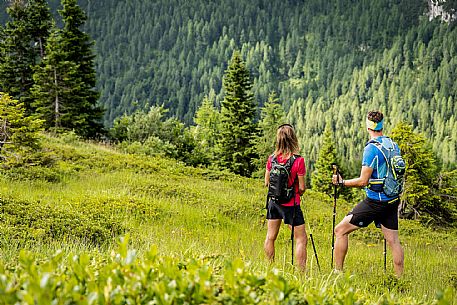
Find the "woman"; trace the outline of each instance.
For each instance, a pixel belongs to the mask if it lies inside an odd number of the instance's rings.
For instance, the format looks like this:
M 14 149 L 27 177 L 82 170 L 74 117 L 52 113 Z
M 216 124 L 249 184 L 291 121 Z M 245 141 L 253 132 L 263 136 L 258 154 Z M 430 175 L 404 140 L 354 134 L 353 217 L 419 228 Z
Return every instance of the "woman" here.
M 269 187 L 269 199 L 267 202 L 267 211 L 268 229 L 264 247 L 267 258 L 271 261 L 274 259 L 275 251 L 274 244 L 277 237 L 282 220 L 289 225 L 290 230 L 294 225 L 294 238 L 296 242 L 295 252 L 296 260 L 300 269 L 305 271 L 306 263 L 306 255 L 307 235 L 305 229 L 303 213 L 300 207 L 300 197 L 306 190 L 304 177 L 306 172 L 304 158 L 299 155 L 299 147 L 296 135 L 292 126 L 287 123 L 278 127 L 276 141 L 276 146 L 274 154 L 269 157 L 266 167 L 265 180 L 265 186 Z M 290 172 L 289 177 L 286 185 L 293 190 L 293 194 L 290 199 L 281 199 L 270 196 L 271 191 L 274 186 L 269 184 L 275 177 L 270 176 L 273 166 L 275 169 L 279 167 L 285 167 Z

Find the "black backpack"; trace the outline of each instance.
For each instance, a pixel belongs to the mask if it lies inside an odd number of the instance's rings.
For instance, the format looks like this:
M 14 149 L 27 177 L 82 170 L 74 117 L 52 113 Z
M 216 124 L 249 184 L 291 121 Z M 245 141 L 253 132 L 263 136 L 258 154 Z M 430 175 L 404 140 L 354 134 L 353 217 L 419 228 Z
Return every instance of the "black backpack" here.
M 290 173 L 293 165 L 298 156 L 294 155 L 288 159 L 288 161 L 284 164 L 280 164 L 277 159 L 276 156 L 272 155 L 271 161 L 270 180 L 268 192 L 268 198 L 274 201 L 275 203 L 280 204 L 286 203 L 292 199 L 295 195 L 294 187 L 295 181 L 289 188 L 288 184 Z

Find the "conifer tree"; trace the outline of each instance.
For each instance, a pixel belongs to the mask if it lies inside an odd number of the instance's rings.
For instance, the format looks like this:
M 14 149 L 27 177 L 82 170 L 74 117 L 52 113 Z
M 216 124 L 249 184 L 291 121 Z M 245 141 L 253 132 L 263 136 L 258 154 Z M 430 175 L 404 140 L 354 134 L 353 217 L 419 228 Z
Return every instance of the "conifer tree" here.
M 331 183 L 332 171 L 332 164 L 336 164 L 336 150 L 330 127 L 328 124 L 324 132 L 323 142 L 319 151 L 318 157 L 314 165 L 314 169 L 311 180 L 312 189 L 328 194 L 332 194 L 333 187 Z
M 13 99 L 6 93 L 0 93 L 0 163 L 4 166 L 10 166 L 14 164 L 23 164 L 32 158 L 34 152 L 40 147 L 39 138 L 39 133 L 42 121 L 30 116 L 26 116 L 25 111 L 24 104 L 17 100 Z
M 29 0 L 28 9 L 28 20 L 30 27 L 30 31 L 35 49 L 35 54 L 39 56 L 41 60 L 45 54 L 45 49 L 47 38 L 49 37 L 53 23 L 53 21 L 48 4 L 46 0 Z
M 214 154 L 216 143 L 217 137 L 219 133 L 220 129 L 220 114 L 214 106 L 212 99 L 206 95 L 201 105 L 196 112 L 194 120 L 196 124 L 194 131 L 194 136 L 197 142 L 201 147 L 202 151 L 208 158 L 210 160 L 214 159 Z
M 75 64 L 77 71 L 75 78 L 78 88 L 77 89 L 80 93 L 79 98 L 74 100 L 72 107 L 74 120 L 78 121 L 79 128 L 75 131 L 79 134 L 86 137 L 92 137 L 101 131 L 102 127 L 101 122 L 103 111 L 97 104 L 99 94 L 95 88 L 96 82 L 96 74 L 94 61 L 95 57 L 94 53 L 92 49 L 94 44 L 89 35 L 81 30 L 82 25 L 86 22 L 86 16 L 83 10 L 77 4 L 77 0 L 62 0 L 62 8 L 59 12 L 62 17 L 64 24 L 61 34 L 62 36 L 62 46 L 65 56 L 64 61 Z
M 48 36 L 52 20 L 46 1 L 42 0 L 12 0 L 7 10 L 11 20 L 6 25 L 2 32 L 2 38 L 0 44 L 0 87 L 4 92 L 8 92 L 11 96 L 24 102 L 27 113 L 31 113 L 31 107 L 30 89 L 33 84 L 33 67 L 40 61 L 44 54 L 43 47 Z
M 219 161 L 221 166 L 229 169 L 235 173 L 245 176 L 250 176 L 254 168 L 252 160 L 256 157 L 251 145 L 256 132 L 256 127 L 253 121 L 255 116 L 256 107 L 251 89 L 252 85 L 249 73 L 242 60 L 239 52 L 235 51 L 233 55 L 229 66 L 225 74 L 223 81 L 225 96 L 221 104 L 221 131 L 219 141 Z
M 262 108 L 260 116 L 261 118 L 258 124 L 258 137 L 255 138 L 255 149 L 259 156 L 260 157 L 254 161 L 257 171 L 263 171 L 266 162 L 269 155 L 271 155 L 275 148 L 276 134 L 278 127 L 286 122 L 286 114 L 275 92 L 271 92 L 267 101 Z
M 45 121 L 44 128 L 67 129 L 74 129 L 79 133 L 87 128 L 87 120 L 88 114 L 81 112 L 81 105 L 88 102 L 84 98 L 85 91 L 84 84 L 79 76 L 78 66 L 73 62 L 67 60 L 68 54 L 65 50 L 64 45 L 65 43 L 61 35 L 59 30 L 55 28 L 49 37 L 46 49 L 46 55 L 41 65 L 37 67 L 34 75 L 33 75 L 35 83 L 31 90 L 34 100 L 33 107 L 39 117 Z
M 395 126 L 390 135 L 394 141 L 398 144 L 404 159 L 407 164 L 405 178 L 405 189 L 401 199 L 402 201 L 402 206 L 405 211 L 406 216 L 415 216 L 419 215 L 423 212 L 429 213 L 433 213 L 434 207 L 434 203 L 430 195 L 432 190 L 432 186 L 438 173 L 435 158 L 428 145 L 425 138 L 422 134 L 413 132 L 412 126 L 406 123 L 400 123 Z

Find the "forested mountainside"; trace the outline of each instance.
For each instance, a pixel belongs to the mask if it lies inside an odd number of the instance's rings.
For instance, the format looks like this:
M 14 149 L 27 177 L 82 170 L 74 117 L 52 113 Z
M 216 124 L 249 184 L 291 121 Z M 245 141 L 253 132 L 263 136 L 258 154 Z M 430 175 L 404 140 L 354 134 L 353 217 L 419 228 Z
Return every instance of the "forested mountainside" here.
M 455 117 L 457 90 L 457 28 L 437 20 L 430 21 L 426 15 L 428 1 L 406 0 L 361 1 L 343 0 L 334 1 L 262 0 L 213 1 L 201 0 L 113 1 L 103 0 L 95 1 L 85 0 L 80 2 L 88 15 L 86 29 L 96 41 L 98 86 L 101 91 L 100 103 L 106 108 L 105 123 L 110 126 L 117 116 L 160 103 L 171 109 L 169 113 L 192 125 L 195 111 L 207 94 L 218 106 L 223 97 L 222 78 L 233 51 L 239 49 L 251 74 L 256 103 L 261 107 L 271 91 L 276 91 L 288 114 L 289 119 L 296 127 L 301 139 L 304 154 L 311 160 L 315 160 L 325 126 L 331 123 L 340 155 L 358 164 L 360 145 L 366 140 L 363 130 L 363 114 L 370 108 L 381 108 L 388 115 L 387 130 L 400 120 L 406 120 L 427 136 L 446 166 L 451 167 L 456 162 L 457 124 Z M 50 5 L 56 8 L 58 1 L 52 0 Z

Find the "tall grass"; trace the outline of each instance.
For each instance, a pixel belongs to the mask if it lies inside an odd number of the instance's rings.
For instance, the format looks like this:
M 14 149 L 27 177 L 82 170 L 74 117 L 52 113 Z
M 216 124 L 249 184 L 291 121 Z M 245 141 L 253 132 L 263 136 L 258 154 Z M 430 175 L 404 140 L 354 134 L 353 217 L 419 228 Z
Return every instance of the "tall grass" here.
M 330 268 L 332 227 L 332 200 L 324 195 L 309 191 L 302 197 L 308 232 L 312 231 L 322 271 L 318 271 L 310 242 L 308 248 L 308 268 L 306 274 L 301 274 L 291 266 L 290 230 L 282 227 L 276 243 L 276 259 L 272 265 L 264 259 L 263 244 L 266 232 L 265 215 L 265 191 L 261 181 L 237 177 L 228 173 L 188 167 L 171 160 L 121 154 L 104 147 L 80 142 L 66 144 L 60 139 L 48 137 L 47 146 L 55 161 L 45 177 L 34 179 L 35 168 L 16 173 L 3 172 L 0 178 L 1 216 L 0 261 L 13 269 L 19 262 L 19 253 L 23 248 L 31 251 L 40 259 L 48 259 L 58 248 L 67 253 L 79 253 L 88 252 L 102 261 L 115 250 L 118 237 L 128 233 L 130 237 L 129 248 L 137 250 L 140 257 L 156 246 L 159 255 L 183 261 L 193 258 L 214 263 L 217 271 L 227 263 L 240 259 L 250 272 L 263 274 L 278 273 L 301 291 L 316 292 L 316 298 L 322 297 L 317 291 L 331 293 L 336 286 L 345 286 L 337 292 L 346 291 L 348 299 L 380 304 L 433 303 L 437 295 L 448 289 L 447 300 L 456 303 L 457 273 L 457 243 L 455 230 L 427 228 L 414 221 L 400 221 L 400 237 L 405 250 L 405 275 L 397 280 L 392 273 L 391 256 L 388 252 L 387 273 L 383 268 L 383 243 L 381 232 L 373 226 L 351 234 L 344 275 L 334 274 Z M 341 220 L 353 204 L 339 200 L 337 220 Z M 315 304 L 332 304 L 318 299 Z M 13 210 L 16 205 L 22 209 Z M 57 179 L 47 179 L 50 175 Z

